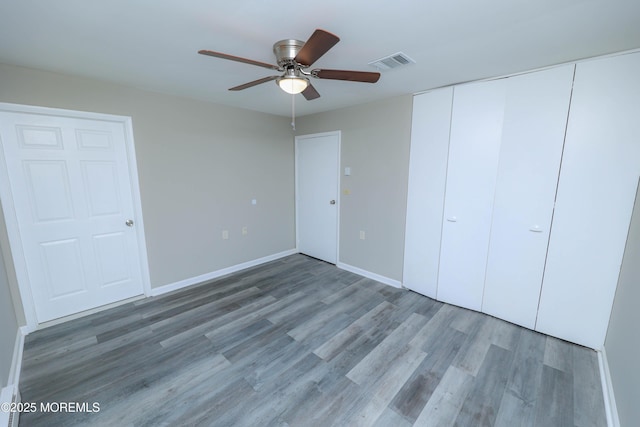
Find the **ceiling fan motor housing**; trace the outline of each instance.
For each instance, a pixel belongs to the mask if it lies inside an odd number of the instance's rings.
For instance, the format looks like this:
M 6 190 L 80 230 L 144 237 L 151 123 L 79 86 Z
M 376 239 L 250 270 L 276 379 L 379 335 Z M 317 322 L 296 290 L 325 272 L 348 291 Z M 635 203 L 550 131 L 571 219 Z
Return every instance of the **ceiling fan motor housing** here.
M 294 60 L 297 54 L 302 48 L 304 46 L 305 42 L 298 40 L 290 39 L 287 39 L 276 42 L 273 46 L 273 51 L 276 57 L 278 65 L 283 68 L 288 68 L 292 65 L 296 64 Z

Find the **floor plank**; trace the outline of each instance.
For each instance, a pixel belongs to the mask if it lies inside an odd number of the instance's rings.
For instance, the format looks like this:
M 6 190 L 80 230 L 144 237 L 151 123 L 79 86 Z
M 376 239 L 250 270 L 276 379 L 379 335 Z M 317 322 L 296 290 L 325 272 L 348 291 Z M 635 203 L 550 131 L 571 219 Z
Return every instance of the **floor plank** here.
M 100 412 L 40 412 L 20 414 L 20 426 L 139 426 L 176 425 L 237 426 L 482 426 L 574 426 L 597 427 L 606 425 L 596 354 L 591 350 L 534 332 L 483 314 L 439 302 L 407 290 L 394 288 L 302 255 L 294 255 L 165 295 L 144 299 L 34 332 L 26 337 L 20 387 L 23 402 L 98 402 Z
M 402 389 L 398 392 L 390 406 L 410 423 L 414 423 L 417 418 L 443 377 L 466 338 L 465 334 L 450 327 L 446 326 L 440 329 L 439 336 L 440 344 L 427 346 L 429 353 L 414 373 L 406 382 Z
M 539 360 L 543 360 L 545 349 L 545 336 L 536 332 L 522 329 L 514 356 L 514 361 L 512 365 L 502 402 L 501 402 L 495 425 L 507 427 L 515 427 L 522 426 L 535 427 L 535 405 L 542 378 L 542 365 Z
M 463 404 L 473 385 L 474 378 L 468 373 L 452 365 L 446 370 L 446 372 L 418 417 L 414 425 L 428 427 L 440 427 L 453 426 L 461 409 Z
M 536 416 L 535 425 L 564 426 L 574 426 L 573 375 L 549 366 L 545 364 L 542 369 L 542 377 L 541 386 L 538 391 L 538 396 L 536 402 Z
M 513 353 L 495 345 L 491 344 L 483 361 L 482 365 L 464 402 L 456 419 L 456 424 L 463 426 L 490 426 L 494 425 L 507 382 L 510 369 L 513 359 Z

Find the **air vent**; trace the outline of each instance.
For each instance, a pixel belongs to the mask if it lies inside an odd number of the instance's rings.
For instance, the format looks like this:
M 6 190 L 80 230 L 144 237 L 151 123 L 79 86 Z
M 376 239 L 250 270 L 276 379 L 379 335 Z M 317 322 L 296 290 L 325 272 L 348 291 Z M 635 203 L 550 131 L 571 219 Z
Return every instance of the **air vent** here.
M 388 70 L 408 65 L 415 63 L 415 61 L 402 52 L 397 52 L 397 53 L 387 56 L 368 63 L 380 70 Z

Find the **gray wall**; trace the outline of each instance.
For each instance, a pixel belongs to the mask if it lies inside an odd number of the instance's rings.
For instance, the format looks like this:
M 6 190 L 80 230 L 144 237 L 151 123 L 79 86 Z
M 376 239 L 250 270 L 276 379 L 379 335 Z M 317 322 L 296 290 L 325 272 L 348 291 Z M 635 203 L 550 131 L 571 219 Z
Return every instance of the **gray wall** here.
M 7 384 L 13 356 L 13 352 L 18 329 L 18 322 L 13 303 L 7 274 L 4 260 L 2 247 L 0 247 L 0 388 L 5 387 Z
M 609 365 L 620 422 L 622 426 L 635 426 L 640 418 L 640 407 L 637 400 L 640 395 L 640 369 L 637 364 L 640 359 L 640 335 L 638 331 L 640 323 L 640 189 L 636 201 L 617 289 L 605 344 L 605 348 Z
M 407 95 L 378 102 L 302 117 L 297 120 L 297 135 L 303 135 L 338 130 L 342 130 L 341 149 L 341 172 L 347 167 L 351 168 L 351 176 L 341 175 L 341 191 L 339 261 L 352 266 L 396 280 L 402 281 L 404 241 L 411 121 L 412 95 Z M 366 240 L 359 240 L 359 230 L 365 231 Z M 349 190 L 349 195 L 344 195 L 344 190 Z
M 293 249 L 295 245 L 293 134 L 287 118 L 138 90 L 106 82 L 0 64 L 0 102 L 26 104 L 128 116 L 132 117 L 152 288 L 166 285 L 248 261 Z M 221 240 L 222 229 L 230 230 L 230 240 Z M 243 225 L 248 227 L 248 236 L 240 236 Z M 257 205 L 251 206 L 251 199 L 257 199 Z

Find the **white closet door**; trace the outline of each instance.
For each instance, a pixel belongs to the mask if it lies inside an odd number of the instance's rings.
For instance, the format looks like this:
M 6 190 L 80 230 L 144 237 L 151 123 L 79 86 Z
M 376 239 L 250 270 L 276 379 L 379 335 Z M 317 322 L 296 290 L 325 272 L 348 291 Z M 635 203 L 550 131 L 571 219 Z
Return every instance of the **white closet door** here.
M 449 87 L 415 96 L 413 100 L 413 110 L 410 157 L 403 279 L 403 286 L 430 297 L 436 297 L 442 221 L 449 140 L 453 88 Z
M 479 311 L 481 306 L 492 214 L 492 208 L 496 179 L 505 100 L 506 79 L 455 86 L 453 107 L 441 248 L 437 299 L 457 305 Z
M 536 327 L 539 331 L 596 349 L 603 346 L 628 231 L 640 169 L 640 58 L 640 54 L 634 53 L 577 64 L 574 88 L 547 261 Z
M 495 316 L 532 329 L 535 323 L 544 268 L 570 99 L 574 67 L 570 65 L 513 77 L 507 80 L 507 94 L 495 196 L 482 311 Z

